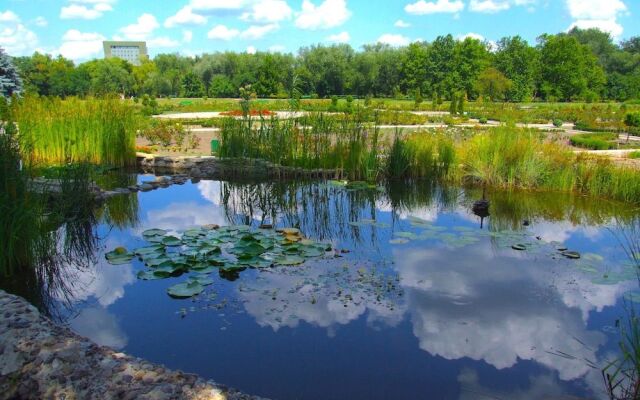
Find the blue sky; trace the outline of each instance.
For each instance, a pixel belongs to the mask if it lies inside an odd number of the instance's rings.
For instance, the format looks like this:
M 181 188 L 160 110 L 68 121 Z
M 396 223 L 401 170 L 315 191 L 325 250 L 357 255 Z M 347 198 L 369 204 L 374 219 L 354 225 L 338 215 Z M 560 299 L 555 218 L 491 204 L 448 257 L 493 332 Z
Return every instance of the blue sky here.
M 245 51 L 282 51 L 295 52 L 299 47 L 319 43 L 347 42 L 356 48 L 368 43 L 383 42 L 393 45 L 403 45 L 416 40 L 432 40 L 439 35 L 450 33 L 457 37 L 472 36 L 491 41 L 518 34 L 533 43 L 538 34 L 563 32 L 575 25 L 582 27 L 598 27 L 609 32 L 618 40 L 640 35 L 640 0 L 406 0 L 398 1 L 376 0 L 0 0 L 0 46 L 13 56 L 28 55 L 36 51 L 58 54 L 79 61 L 102 56 L 102 39 L 146 40 L 151 54 L 174 52 L 189 55 L 226 50 Z

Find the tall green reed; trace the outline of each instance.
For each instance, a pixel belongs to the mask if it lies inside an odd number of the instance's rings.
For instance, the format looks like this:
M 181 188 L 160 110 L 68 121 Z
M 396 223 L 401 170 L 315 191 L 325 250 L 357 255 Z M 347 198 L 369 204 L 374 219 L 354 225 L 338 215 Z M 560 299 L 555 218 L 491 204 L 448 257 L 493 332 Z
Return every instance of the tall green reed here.
M 135 165 L 135 140 L 137 121 L 133 108 L 114 98 L 91 98 L 87 99 L 69 98 L 65 99 L 28 96 L 12 104 L 12 113 L 18 124 L 20 141 L 22 148 L 30 151 L 30 156 L 36 164 L 58 165 L 70 162 L 85 162 L 118 166 Z

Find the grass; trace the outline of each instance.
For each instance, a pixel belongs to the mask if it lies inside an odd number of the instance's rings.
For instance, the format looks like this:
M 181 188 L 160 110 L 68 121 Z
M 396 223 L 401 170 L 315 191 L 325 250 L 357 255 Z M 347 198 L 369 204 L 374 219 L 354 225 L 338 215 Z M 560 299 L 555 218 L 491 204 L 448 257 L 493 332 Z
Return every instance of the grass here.
M 640 159 L 640 151 L 633 151 L 628 154 L 628 158 L 633 159 Z
M 541 131 L 507 126 L 469 132 L 469 136 L 461 134 L 456 129 L 432 130 L 405 135 L 398 131 L 392 136 L 381 134 L 375 124 L 366 122 L 357 114 L 339 118 L 318 114 L 311 117 L 282 121 L 275 118 L 260 121 L 246 120 L 226 120 L 221 133 L 221 155 L 225 157 L 245 157 L 266 159 L 276 164 L 311 169 L 338 169 L 346 179 L 373 181 L 383 179 L 431 178 L 472 185 L 484 185 L 495 188 L 573 192 L 635 203 L 640 202 L 640 176 L 632 168 L 616 166 L 609 160 L 571 152 L 569 147 L 547 140 Z
M 73 98 L 68 99 L 33 97 L 28 96 L 16 102 L 12 107 L 12 114 L 19 126 L 21 147 L 30 152 L 29 156 L 35 163 L 43 165 L 60 165 L 70 162 L 81 162 L 117 166 L 135 165 L 135 140 L 137 121 L 134 109 L 118 99 L 109 98 L 101 99 L 92 98 L 84 100 Z
M 588 134 L 580 134 L 570 137 L 570 143 L 574 146 L 594 150 L 606 150 L 613 149 L 617 147 L 615 141 L 618 137 L 618 134 L 614 133 L 590 133 Z

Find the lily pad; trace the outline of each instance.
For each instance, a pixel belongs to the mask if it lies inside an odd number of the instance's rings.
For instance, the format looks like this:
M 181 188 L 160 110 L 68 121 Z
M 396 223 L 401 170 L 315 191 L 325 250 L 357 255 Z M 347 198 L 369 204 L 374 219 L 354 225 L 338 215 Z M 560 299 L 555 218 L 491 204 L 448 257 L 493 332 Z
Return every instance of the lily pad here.
M 523 244 L 515 244 L 511 246 L 512 249 L 520 251 L 524 251 L 528 248 Z
M 135 255 L 133 253 L 129 253 L 126 248 L 122 247 L 118 247 L 112 251 L 105 254 L 105 257 L 110 264 L 115 265 L 127 264 L 133 259 Z
M 148 229 L 150 230 L 146 230 L 141 234 L 146 238 L 156 236 L 163 236 L 167 234 L 167 231 L 160 229 Z
M 178 246 L 182 244 L 182 242 L 179 238 L 172 236 L 167 236 L 163 238 L 162 243 L 167 246 Z
M 182 283 L 169 287 L 167 290 L 168 294 L 173 297 L 178 298 L 189 298 L 199 294 L 204 291 L 204 286 L 197 281 L 192 280 L 186 283 Z
M 305 259 L 302 257 L 295 255 L 288 255 L 286 256 L 277 258 L 275 261 L 277 264 L 285 266 L 296 265 L 298 265 L 304 263 Z
M 579 253 L 575 251 L 570 251 L 566 250 L 568 251 L 563 251 L 561 254 L 565 257 L 571 259 L 580 259 L 581 257 L 580 253 Z

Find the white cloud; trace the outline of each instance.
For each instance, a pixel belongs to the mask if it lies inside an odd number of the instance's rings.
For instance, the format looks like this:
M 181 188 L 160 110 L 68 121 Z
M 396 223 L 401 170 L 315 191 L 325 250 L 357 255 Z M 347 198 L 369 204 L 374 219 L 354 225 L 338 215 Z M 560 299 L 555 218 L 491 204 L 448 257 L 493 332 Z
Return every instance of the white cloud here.
M 62 39 L 62 44 L 58 50 L 58 53 L 73 60 L 78 60 L 87 59 L 100 53 L 103 49 L 102 43 L 106 38 L 98 33 L 84 33 L 74 29 L 70 29 L 65 33 Z
M 420 0 L 415 3 L 412 3 L 405 6 L 405 11 L 410 14 L 421 15 L 436 13 L 458 13 L 464 9 L 464 3 L 460 0 L 439 0 L 431 2 L 427 2 L 424 0 Z
M 189 30 L 185 30 L 184 32 L 183 30 L 183 42 L 185 43 L 189 43 L 192 41 L 193 37 L 193 32 Z
M 382 34 L 377 40 L 378 44 L 379 43 L 387 44 L 393 46 L 405 46 L 411 43 L 411 41 L 409 38 L 399 34 Z
M 609 19 L 607 20 L 578 20 L 572 23 L 568 29 L 569 31 L 575 27 L 581 29 L 585 29 L 596 28 L 604 32 L 610 33 L 612 37 L 616 38 L 623 34 L 623 27 L 614 19 Z
M 124 27 L 120 29 L 120 32 L 124 34 L 127 39 L 134 40 L 146 40 L 150 37 L 154 30 L 160 26 L 156 18 L 150 14 L 146 13 L 137 18 L 137 22 L 133 24 Z
M 34 24 L 39 27 L 45 27 L 48 25 L 48 21 L 43 17 L 42 16 L 38 16 L 34 21 Z
M 244 39 L 259 39 L 263 37 L 267 34 L 273 32 L 279 28 L 279 24 L 270 24 L 266 25 L 255 25 L 251 26 L 241 33 L 240 37 Z
M 597 28 L 609 33 L 614 37 L 618 37 L 623 33 L 623 28 L 617 21 L 618 16 L 628 13 L 628 8 L 622 0 L 566 0 L 567 5 L 570 15 L 574 20 L 569 29 L 576 27 L 584 29 L 593 28 Z
M 236 29 L 231 29 L 224 25 L 217 25 L 210 30 L 207 35 L 208 39 L 221 40 L 230 40 L 236 37 L 240 34 L 240 31 Z
M 163 37 L 159 37 L 153 38 L 148 40 L 147 43 L 150 48 L 170 48 L 179 46 L 181 43 L 178 41 L 165 36 Z
M 273 45 L 268 48 L 268 51 L 272 53 L 282 53 L 286 51 L 286 47 L 283 45 Z
M 471 0 L 469 7 L 470 11 L 485 13 L 494 13 L 502 11 L 509 9 L 511 5 L 509 0 Z
M 27 55 L 35 51 L 38 41 L 37 35 L 23 25 L 19 16 L 11 11 L 0 12 L 0 45 L 9 55 L 16 56 Z
M 272 23 L 290 19 L 293 13 L 286 1 L 282 0 L 261 0 L 252 5 L 250 11 L 244 13 L 241 18 L 246 21 L 251 21 L 268 23 Z
M 0 23 L 5 23 L 9 22 L 18 23 L 21 21 L 17 14 L 16 14 L 10 10 L 5 11 L 7 12 L 0 12 Z
M 177 26 L 185 26 L 202 25 L 207 22 L 207 18 L 201 15 L 194 13 L 192 8 L 190 6 L 186 6 L 181 9 L 174 15 L 166 19 L 164 23 L 164 27 L 171 28 Z
M 627 7 L 622 0 L 566 0 L 571 18 L 578 19 L 602 20 L 605 19 L 615 19 L 619 14 L 627 11 Z
M 349 19 L 352 13 L 348 8 L 345 0 L 326 0 L 317 6 L 309 0 L 303 0 L 302 9 L 297 15 L 295 24 L 298 28 L 311 30 L 332 28 L 342 25 Z
M 238 12 L 246 7 L 246 2 L 241 0 L 234 1 L 224 0 L 191 0 L 189 4 L 194 10 L 207 13 L 225 12 L 234 11 Z
M 71 0 L 69 5 L 61 8 L 60 15 L 60 19 L 78 19 L 93 20 L 102 17 L 104 13 L 113 10 L 112 4 L 114 4 L 116 0 Z
M 128 341 L 127 337 L 120 327 L 116 317 L 108 312 L 105 308 L 99 307 L 88 307 L 82 309 L 69 323 L 72 330 L 84 337 L 88 338 L 99 345 L 103 346 L 107 346 L 117 350 L 125 347 Z
M 253 46 L 248 46 L 246 50 L 247 55 L 248 54 L 252 54 L 250 55 L 256 54 L 257 51 L 255 47 Z
M 397 20 L 394 24 L 395 27 L 402 28 L 407 28 L 411 27 L 411 24 L 402 20 Z
M 351 38 L 349 33 L 347 31 L 343 31 L 343 32 L 336 34 L 327 36 L 325 40 L 329 42 L 340 43 L 345 43 L 349 42 Z
M 482 41 L 486 40 L 485 39 L 484 36 L 481 35 L 477 33 L 471 32 L 468 33 L 463 35 L 461 35 L 457 36 L 457 39 L 461 41 L 465 40 L 467 38 L 476 39 Z

